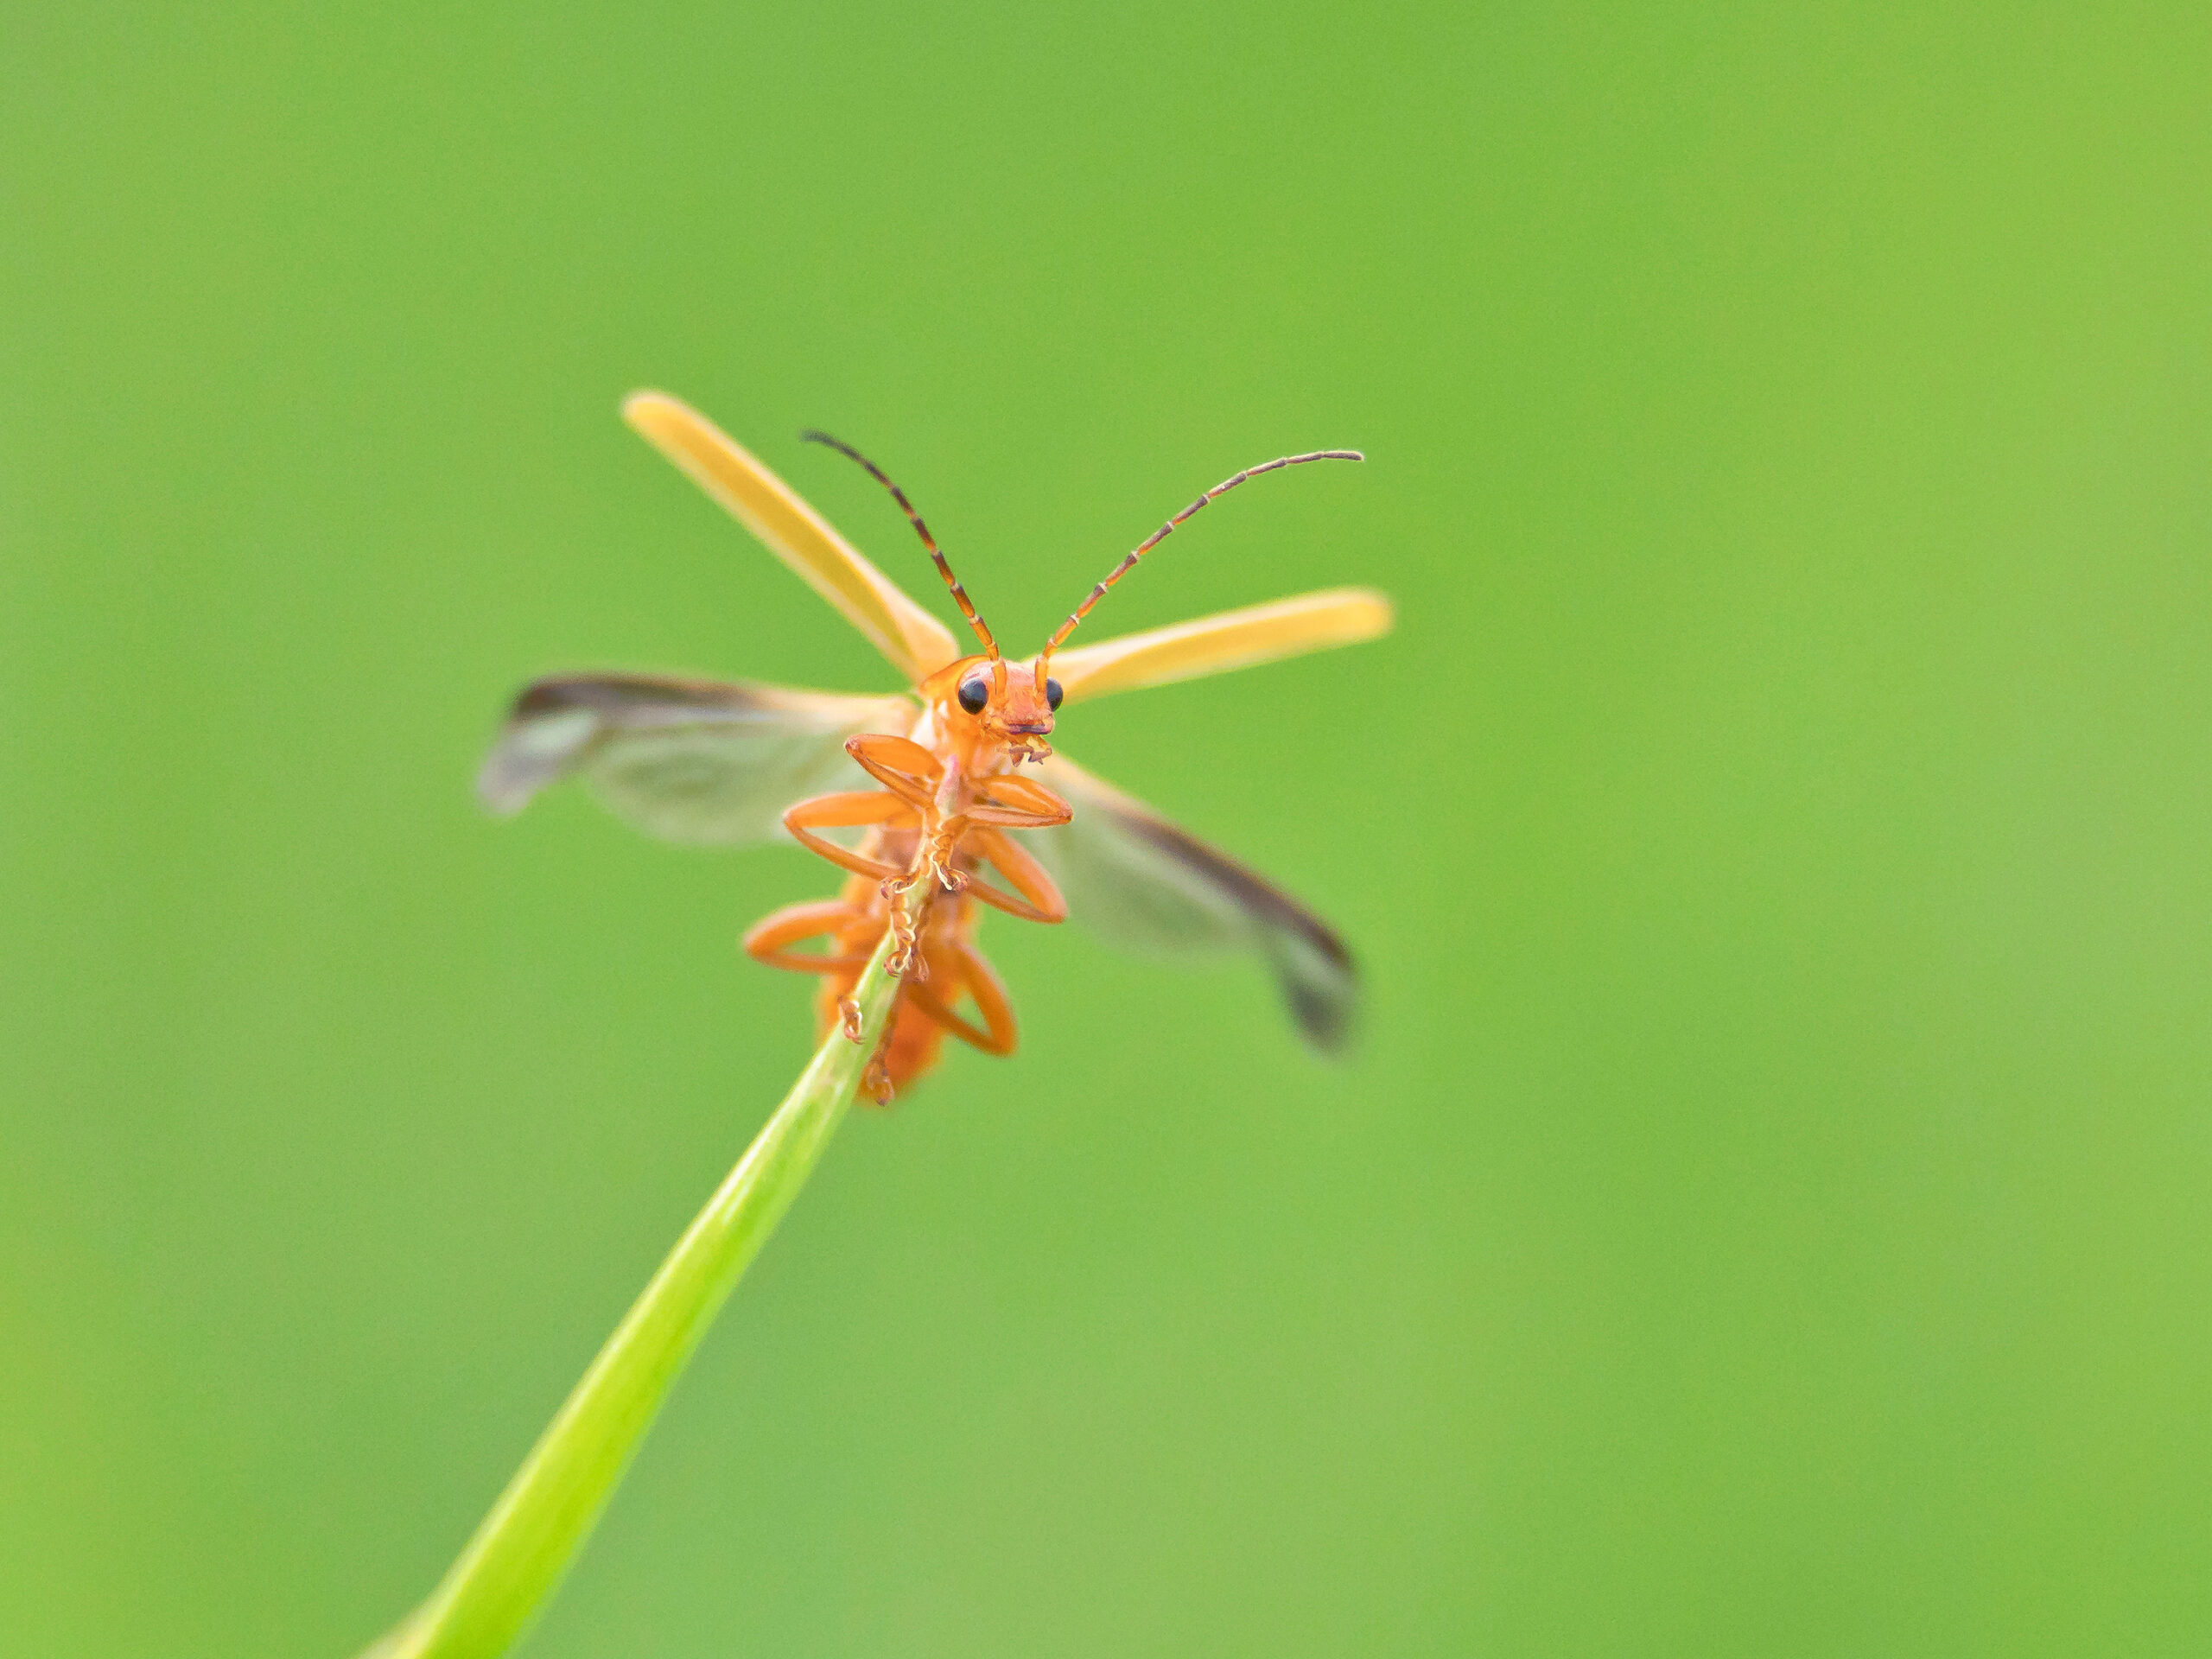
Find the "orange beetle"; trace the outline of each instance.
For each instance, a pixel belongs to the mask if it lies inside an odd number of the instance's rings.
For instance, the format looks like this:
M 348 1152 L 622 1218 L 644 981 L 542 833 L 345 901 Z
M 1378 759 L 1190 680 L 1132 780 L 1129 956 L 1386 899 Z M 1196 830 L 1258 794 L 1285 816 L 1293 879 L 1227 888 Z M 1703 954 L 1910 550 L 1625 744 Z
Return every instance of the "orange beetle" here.
M 894 1016 L 866 1076 L 868 1093 L 885 1104 L 933 1065 L 947 1033 L 988 1053 L 1012 1052 L 1018 1033 L 1006 990 L 974 943 L 979 904 L 1048 924 L 1074 913 L 1118 943 L 1166 950 L 1256 950 L 1271 965 L 1303 1035 L 1325 1051 L 1347 1039 L 1357 990 L 1351 957 L 1332 930 L 1264 880 L 1052 752 L 1049 739 L 1064 702 L 1190 677 L 1379 636 L 1392 625 L 1389 601 L 1369 589 L 1332 589 L 1066 651 L 1059 649 L 1106 591 L 1163 538 L 1210 501 L 1255 475 L 1313 460 L 1361 458 L 1349 450 L 1289 456 L 1243 471 L 1198 498 L 1122 559 L 1028 662 L 1008 663 L 905 493 L 859 452 L 818 432 L 805 435 L 852 457 L 891 492 L 925 545 L 982 652 L 962 655 L 950 632 L 887 578 L 769 470 L 696 411 L 665 394 L 642 391 L 626 401 L 625 416 L 857 626 L 908 680 L 915 696 L 857 697 L 747 683 L 632 675 L 569 675 L 537 681 L 520 694 L 478 780 L 493 810 L 511 814 L 550 781 L 580 772 L 618 815 L 663 839 L 731 845 L 788 836 L 850 873 L 840 897 L 779 909 L 747 931 L 745 948 L 764 964 L 821 976 L 818 1027 L 849 1020 L 851 991 L 887 927 L 899 931 L 891 966 L 902 978 Z M 819 954 L 791 948 L 817 938 L 830 943 Z M 821 831 L 858 831 L 849 848 Z

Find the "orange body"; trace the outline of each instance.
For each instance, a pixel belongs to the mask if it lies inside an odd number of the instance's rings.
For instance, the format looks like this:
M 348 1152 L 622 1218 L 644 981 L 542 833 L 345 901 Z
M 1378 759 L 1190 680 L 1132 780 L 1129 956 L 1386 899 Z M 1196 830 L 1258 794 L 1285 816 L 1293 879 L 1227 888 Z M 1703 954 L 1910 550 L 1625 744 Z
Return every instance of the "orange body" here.
M 997 1055 L 1012 1052 L 1017 1040 L 1014 1016 L 996 974 L 973 945 L 978 901 L 1027 918 L 1056 924 L 1067 914 L 1064 900 L 1045 871 L 1002 830 L 1063 824 L 1071 810 L 1049 789 L 1014 772 L 1024 760 L 1048 756 L 1052 717 L 1043 675 L 1032 666 L 1012 670 L 1001 658 L 969 657 L 949 665 L 919 687 L 926 705 L 910 737 L 871 733 L 849 740 L 847 752 L 885 788 L 819 796 L 791 807 L 783 820 L 795 839 L 853 874 L 837 900 L 796 905 L 772 913 L 747 933 L 745 949 L 764 964 L 822 976 L 817 1013 L 822 1034 L 838 1023 L 871 954 L 900 915 L 893 898 L 925 885 L 919 916 L 893 959 L 902 980 L 892 1020 L 865 1079 L 867 1092 L 884 1104 L 934 1064 L 947 1033 Z M 818 829 L 865 825 L 868 832 L 855 850 L 816 835 Z M 798 941 L 827 937 L 833 950 L 819 956 L 791 950 Z M 1008 892 L 980 874 L 986 863 L 1007 881 Z M 976 1019 L 959 1012 L 972 999 Z

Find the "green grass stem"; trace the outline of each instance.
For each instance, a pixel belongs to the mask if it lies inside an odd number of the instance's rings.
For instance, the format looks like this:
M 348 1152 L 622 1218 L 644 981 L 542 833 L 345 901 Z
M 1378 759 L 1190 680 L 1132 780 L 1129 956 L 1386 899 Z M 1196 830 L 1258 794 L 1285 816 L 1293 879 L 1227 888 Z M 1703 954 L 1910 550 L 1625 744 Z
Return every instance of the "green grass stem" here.
M 430 1598 L 362 1659 L 487 1659 L 508 1649 L 552 1595 L 620 1479 L 669 1390 L 734 1286 L 785 1211 L 844 1115 L 890 1010 L 896 982 L 884 969 L 891 942 L 887 934 L 855 992 L 864 1021 L 859 1044 L 832 1030 L 782 1103 L 676 1245 L 588 1368 Z

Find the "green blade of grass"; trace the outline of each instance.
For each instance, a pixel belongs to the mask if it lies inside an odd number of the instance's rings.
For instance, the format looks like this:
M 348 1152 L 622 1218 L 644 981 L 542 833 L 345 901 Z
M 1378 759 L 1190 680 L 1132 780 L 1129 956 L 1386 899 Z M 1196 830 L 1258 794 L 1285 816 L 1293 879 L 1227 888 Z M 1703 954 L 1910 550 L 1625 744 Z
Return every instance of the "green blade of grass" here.
M 362 1659 L 487 1659 L 505 1650 L 552 1594 L 597 1519 L 673 1382 L 732 1288 L 804 1184 L 846 1110 L 891 1009 L 897 982 L 885 969 L 892 939 L 886 934 L 854 994 L 863 1020 L 858 1044 L 833 1029 L 789 1094 L 675 1247 L 587 1370 L 431 1597 Z

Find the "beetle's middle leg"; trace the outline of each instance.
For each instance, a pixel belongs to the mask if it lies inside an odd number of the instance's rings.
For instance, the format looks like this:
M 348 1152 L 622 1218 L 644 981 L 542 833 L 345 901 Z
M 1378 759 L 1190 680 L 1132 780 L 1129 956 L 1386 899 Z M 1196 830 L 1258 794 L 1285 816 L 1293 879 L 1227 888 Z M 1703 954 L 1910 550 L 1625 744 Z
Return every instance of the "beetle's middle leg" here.
M 997 828 L 977 827 L 969 831 L 970 841 L 978 856 L 992 864 L 1007 880 L 1011 893 L 980 880 L 971 882 L 969 891 L 972 898 L 1023 919 L 1054 924 L 1065 920 L 1067 905 L 1056 883 L 1035 858 Z
M 816 975 L 859 969 L 866 965 L 868 952 L 848 952 L 834 955 L 798 953 L 786 948 L 800 941 L 829 935 L 833 940 L 856 923 L 867 920 L 867 911 L 842 899 L 797 903 L 777 910 L 753 925 L 742 938 L 743 948 L 754 960 L 772 968 Z
M 921 811 L 912 802 L 888 790 L 844 791 L 804 799 L 785 810 L 781 818 L 786 830 L 803 845 L 842 868 L 880 881 L 899 879 L 908 874 L 897 867 L 849 849 L 810 832 L 815 829 L 880 825 L 887 829 L 911 828 L 920 823 Z

